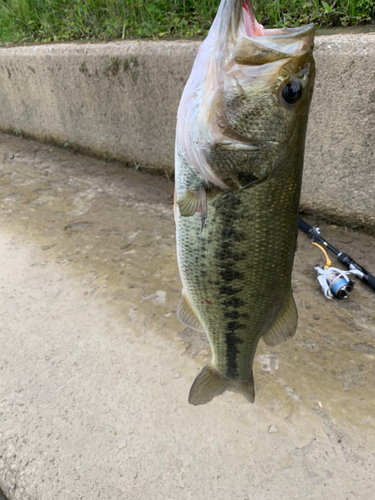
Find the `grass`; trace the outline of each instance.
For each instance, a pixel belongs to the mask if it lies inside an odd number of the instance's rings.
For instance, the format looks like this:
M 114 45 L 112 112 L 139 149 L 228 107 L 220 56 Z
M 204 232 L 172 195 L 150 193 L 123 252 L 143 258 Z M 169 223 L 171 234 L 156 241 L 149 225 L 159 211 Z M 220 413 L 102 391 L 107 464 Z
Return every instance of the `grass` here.
M 0 43 L 29 42 L 41 42 L 96 39 L 105 40 L 123 38 L 148 38 L 204 36 L 210 27 L 218 7 L 219 0 L 0 0 Z M 319 27 L 346 26 L 375 21 L 375 0 L 253 0 L 257 19 L 267 27 L 296 26 L 314 21 Z

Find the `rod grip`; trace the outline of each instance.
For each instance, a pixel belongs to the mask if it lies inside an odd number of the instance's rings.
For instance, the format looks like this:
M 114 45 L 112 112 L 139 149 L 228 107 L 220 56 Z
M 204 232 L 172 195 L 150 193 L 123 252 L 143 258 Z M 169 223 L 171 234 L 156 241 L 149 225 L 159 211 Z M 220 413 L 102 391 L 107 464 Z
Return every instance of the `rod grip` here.
M 311 234 L 310 232 L 312 229 L 312 227 L 308 224 L 300 217 L 298 217 L 298 227 L 307 234 Z
M 371 288 L 375 291 L 375 277 L 369 273 L 367 271 L 364 276 L 364 277 L 363 281 Z
M 364 268 L 351 259 L 346 253 L 341 253 L 338 255 L 338 259 L 341 263 L 345 264 L 349 269 L 352 264 L 355 268 L 364 273 L 364 277 L 363 277 L 362 281 L 375 291 L 375 277 Z

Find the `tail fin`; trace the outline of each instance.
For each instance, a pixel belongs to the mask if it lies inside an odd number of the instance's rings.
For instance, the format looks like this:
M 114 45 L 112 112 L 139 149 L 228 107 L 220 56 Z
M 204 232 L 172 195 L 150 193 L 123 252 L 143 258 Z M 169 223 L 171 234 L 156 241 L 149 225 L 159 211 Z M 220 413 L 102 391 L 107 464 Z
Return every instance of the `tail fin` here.
M 242 382 L 230 380 L 220 375 L 208 363 L 202 370 L 196 378 L 190 390 L 189 396 L 188 400 L 190 404 L 197 405 L 205 404 L 211 401 L 215 397 L 221 394 L 227 390 L 229 391 L 241 393 L 249 402 L 254 403 L 255 395 L 253 375 L 247 382 Z

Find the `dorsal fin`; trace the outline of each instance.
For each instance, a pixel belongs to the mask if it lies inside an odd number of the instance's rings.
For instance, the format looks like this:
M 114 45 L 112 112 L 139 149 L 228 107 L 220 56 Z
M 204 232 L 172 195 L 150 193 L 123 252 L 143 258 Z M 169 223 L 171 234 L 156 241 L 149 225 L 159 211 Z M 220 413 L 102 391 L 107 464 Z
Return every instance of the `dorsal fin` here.
M 263 339 L 266 344 L 272 346 L 276 345 L 286 340 L 294 335 L 296 331 L 298 317 L 297 316 L 297 312 L 294 300 L 291 292 L 290 295 L 281 311 L 273 325 L 267 333 L 263 335 Z

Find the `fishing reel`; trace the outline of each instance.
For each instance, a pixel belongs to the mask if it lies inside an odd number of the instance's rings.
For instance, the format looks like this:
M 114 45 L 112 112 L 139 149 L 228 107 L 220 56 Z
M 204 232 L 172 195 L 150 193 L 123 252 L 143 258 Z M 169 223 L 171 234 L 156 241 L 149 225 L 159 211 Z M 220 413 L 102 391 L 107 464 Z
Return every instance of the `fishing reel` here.
M 324 294 L 326 298 L 331 299 L 335 297 L 341 300 L 343 299 L 347 299 L 352 291 L 355 281 L 350 275 L 357 276 L 363 279 L 364 273 L 355 268 L 351 268 L 347 271 L 332 267 L 332 263 L 321 243 L 323 244 L 319 227 L 315 226 L 311 229 L 311 234 L 313 239 L 312 244 L 322 251 L 326 259 L 326 264 L 323 266 L 316 266 L 315 269 L 318 274 L 317 278 Z
M 329 300 L 334 296 L 339 299 L 347 299 L 352 291 L 355 281 L 349 278 L 349 275 L 356 275 L 362 279 L 364 274 L 356 270 L 350 271 L 346 271 L 331 267 L 316 266 L 315 269 L 318 274 L 317 278 L 324 294 Z
M 315 241 L 312 241 L 312 244 L 319 248 L 324 253 L 326 260 L 325 266 L 316 266 L 315 269 L 318 274 L 317 278 L 324 294 L 326 298 L 331 299 L 335 297 L 339 299 L 347 299 L 352 291 L 355 281 L 348 276 L 355 275 L 363 279 L 363 273 L 355 269 L 346 271 L 333 267 L 332 268 L 332 263 L 323 247 Z M 320 235 L 319 228 L 314 228 L 317 235 Z
M 321 236 L 321 232 L 318 226 L 312 227 L 299 217 L 298 220 L 298 227 L 312 238 L 312 244 L 318 247 L 324 253 L 327 263 L 323 266 L 316 266 L 315 269 L 318 274 L 317 278 L 324 294 L 329 299 L 335 297 L 339 299 L 347 299 L 352 291 L 355 281 L 350 275 L 358 277 L 375 292 L 375 277 L 362 266 L 358 264 L 347 254 L 339 251 L 329 243 Z M 347 271 L 332 267 L 332 263 L 327 254 L 325 248 L 329 250 L 336 255 L 339 261 L 348 267 Z

